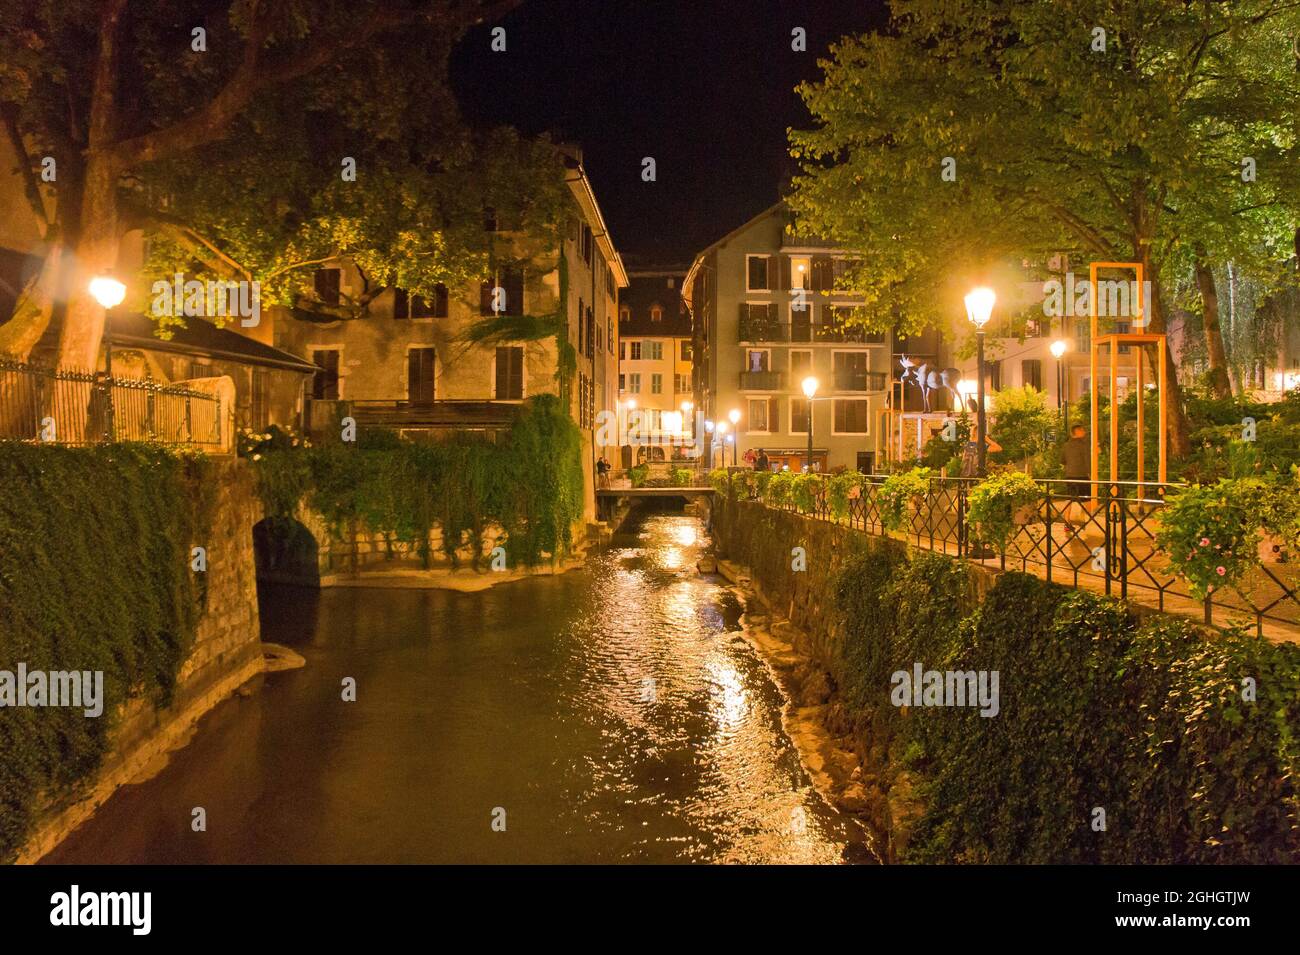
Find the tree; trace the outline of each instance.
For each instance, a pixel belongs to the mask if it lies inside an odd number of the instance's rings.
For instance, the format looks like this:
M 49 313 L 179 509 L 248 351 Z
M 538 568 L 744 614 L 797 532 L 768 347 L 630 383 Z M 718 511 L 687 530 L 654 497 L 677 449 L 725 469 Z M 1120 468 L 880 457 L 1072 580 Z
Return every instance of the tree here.
M 994 394 L 991 411 L 994 419 L 989 435 L 1003 450 L 994 453 L 993 458 L 996 462 L 1022 465 L 1028 472 L 1030 459 L 1046 450 L 1049 444 L 1048 434 L 1059 427 L 1059 416 L 1048 408 L 1044 392 L 1030 386 L 1019 388 L 1004 388 Z
M 210 266 L 249 273 L 338 243 L 347 228 L 340 215 L 277 201 L 252 210 L 248 199 L 273 195 L 266 185 L 306 141 L 284 136 L 287 105 L 301 108 L 300 121 L 333 117 L 350 132 L 347 155 L 357 156 L 385 140 L 410 142 L 384 134 L 409 123 L 424 131 L 449 115 L 444 66 L 451 45 L 470 25 L 508 10 L 518 0 L 472 0 L 462 3 L 359 0 L 161 0 L 128 4 L 124 0 L 16 0 L 0 7 L 0 119 L 21 160 L 28 199 L 44 229 L 46 252 L 42 271 L 24 290 L 14 318 L 0 330 L 0 349 L 26 357 L 52 319 L 61 321 L 59 357 L 63 364 L 94 368 L 103 331 L 104 312 L 85 292 L 89 276 L 115 265 L 123 233 L 150 222 Z M 298 242 L 274 255 L 265 241 L 257 267 L 234 257 L 166 204 L 175 202 L 191 215 L 223 194 L 245 201 L 245 246 L 259 241 L 251 218 L 259 215 Z M 409 164 L 438 158 L 401 154 L 390 185 L 414 189 Z M 199 223 L 235 238 L 240 211 L 233 208 Z M 47 192 L 35 177 L 45 156 L 56 160 L 57 176 Z M 341 156 L 322 153 L 315 160 L 337 174 Z M 312 176 L 289 172 L 288 198 Z M 220 178 L 241 165 L 245 181 Z M 289 229 L 275 218 L 300 217 Z M 401 47 L 381 41 L 400 33 Z M 343 202 L 364 203 L 355 193 Z
M 1010 285 L 1020 278 L 1005 262 L 1042 263 L 1058 251 L 1098 260 L 1140 262 L 1152 286 L 1144 317 L 1150 332 L 1166 332 L 1164 287 L 1198 240 L 1216 252 L 1248 232 L 1239 218 L 1212 237 L 1203 226 L 1226 219 L 1231 204 L 1240 205 L 1240 155 L 1229 164 L 1218 146 L 1226 127 L 1241 126 L 1234 143 L 1246 142 L 1291 178 L 1296 168 L 1295 136 L 1278 136 L 1299 87 L 1282 66 L 1294 66 L 1290 45 L 1274 41 L 1297 30 L 1297 6 L 1275 0 L 1252 0 L 1231 4 L 1069 0 L 1051 4 L 981 0 L 898 0 L 889 34 L 854 37 L 836 46 L 821 81 L 800 88 L 817 126 L 790 134 L 794 154 L 804 165 L 790 201 L 802 228 L 864 253 L 862 273 L 849 279 L 868 294 L 867 322 L 947 327 L 962 310 L 960 295 L 976 282 Z M 1172 353 L 1168 358 L 1171 453 L 1186 454 L 1188 427 Z M 1266 83 L 1245 82 L 1243 47 L 1268 66 Z M 1295 224 L 1294 210 L 1272 204 L 1270 212 Z

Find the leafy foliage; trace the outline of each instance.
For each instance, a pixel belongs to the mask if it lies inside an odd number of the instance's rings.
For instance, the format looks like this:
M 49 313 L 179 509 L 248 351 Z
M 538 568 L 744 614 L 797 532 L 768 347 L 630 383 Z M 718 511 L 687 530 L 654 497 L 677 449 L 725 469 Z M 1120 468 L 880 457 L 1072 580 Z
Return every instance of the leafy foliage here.
M 1012 471 L 992 475 L 979 483 L 969 492 L 967 518 L 970 525 L 980 540 L 1003 549 L 1015 531 L 1017 520 L 1025 511 L 1041 502 L 1045 494 L 1034 479 L 1020 471 Z
M 1214 485 L 1187 488 L 1175 495 L 1160 512 L 1157 543 L 1168 559 L 1172 570 L 1185 578 L 1194 597 L 1203 599 L 1217 589 L 1235 584 L 1252 567 L 1258 563 L 1258 540 L 1259 514 L 1252 506 L 1258 495 L 1247 490 L 1241 481 L 1223 480 Z
M 202 458 L 177 455 L 147 446 L 119 445 L 82 449 L 2 443 L 0 449 L 0 541 L 0 668 L 13 672 L 21 661 L 33 670 L 103 670 L 105 698 L 103 716 L 88 718 L 75 708 L 5 708 L 0 719 L 0 860 L 11 859 L 23 842 L 43 801 L 50 793 L 69 793 L 94 775 L 104 755 L 120 706 L 130 697 L 143 697 L 161 706 L 169 701 L 201 616 L 200 591 L 190 568 L 190 547 L 203 543 L 210 528 L 213 487 L 210 465 Z
M 929 491 L 932 474 L 931 469 L 924 467 L 915 467 L 908 471 L 892 474 L 887 477 L 880 487 L 876 497 L 880 510 L 880 518 L 883 525 L 890 530 L 897 530 L 903 527 L 907 519 L 909 506 L 922 500 Z

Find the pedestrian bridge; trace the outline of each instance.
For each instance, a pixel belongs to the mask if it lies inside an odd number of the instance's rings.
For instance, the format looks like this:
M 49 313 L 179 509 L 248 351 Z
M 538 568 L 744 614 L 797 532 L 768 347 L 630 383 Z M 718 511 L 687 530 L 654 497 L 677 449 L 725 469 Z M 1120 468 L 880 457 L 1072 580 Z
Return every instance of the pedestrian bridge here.
M 607 520 L 617 512 L 620 501 L 630 502 L 640 498 L 683 498 L 689 501 L 712 498 L 716 490 L 710 486 L 654 486 L 633 488 L 600 488 L 596 490 L 597 511 L 602 520 Z

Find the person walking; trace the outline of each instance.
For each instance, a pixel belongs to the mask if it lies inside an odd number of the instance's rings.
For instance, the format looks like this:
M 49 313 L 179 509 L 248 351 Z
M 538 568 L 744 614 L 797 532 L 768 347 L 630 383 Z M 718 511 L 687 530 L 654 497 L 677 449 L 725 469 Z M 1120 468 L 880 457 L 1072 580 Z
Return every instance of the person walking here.
M 596 467 L 598 478 L 598 486 L 601 488 L 609 488 L 609 474 L 611 466 L 603 454 L 596 462 Z
M 1091 467 L 1091 451 L 1084 426 L 1076 423 L 1071 428 L 1071 437 L 1064 443 L 1062 455 L 1067 494 L 1077 499 L 1088 497 L 1090 493 Z

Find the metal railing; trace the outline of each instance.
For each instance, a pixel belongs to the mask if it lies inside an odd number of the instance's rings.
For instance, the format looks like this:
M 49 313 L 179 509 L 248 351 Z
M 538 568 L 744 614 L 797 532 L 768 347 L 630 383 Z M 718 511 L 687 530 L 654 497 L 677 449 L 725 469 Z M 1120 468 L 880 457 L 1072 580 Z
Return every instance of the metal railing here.
M 759 313 L 743 314 L 739 320 L 738 337 L 739 342 L 758 343 L 813 343 L 884 344 L 884 334 L 876 332 L 869 332 L 860 327 L 846 326 L 832 322 L 783 322 Z
M 220 447 L 223 441 L 221 396 L 152 380 L 111 377 L 82 370 L 49 367 L 0 356 L 0 439 L 79 445 L 126 441 L 135 441 Z
M 930 478 L 927 494 L 911 503 L 899 533 L 914 546 L 1033 573 L 1049 581 L 1147 603 L 1161 610 L 1200 615 L 1211 624 L 1216 610 L 1249 619 L 1262 637 L 1266 621 L 1290 628 L 1300 627 L 1300 563 L 1262 563 L 1235 586 L 1219 589 L 1202 601 L 1191 596 L 1185 578 L 1171 572 L 1155 541 L 1166 493 L 1179 487 L 1148 482 L 1102 482 L 1039 480 L 1042 497 L 1017 518 L 1014 533 L 1000 552 L 980 545 L 967 520 L 969 491 L 979 480 L 971 478 Z M 781 508 L 821 520 L 836 522 L 876 535 L 889 536 L 878 495 L 885 476 L 869 475 L 857 496 L 850 497 L 846 515 L 838 519 L 832 512 L 823 485 L 809 510 L 788 503 Z M 746 498 L 758 501 L 757 489 L 751 484 Z

